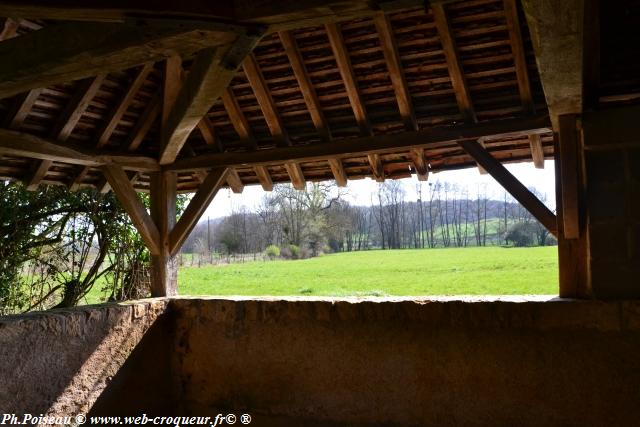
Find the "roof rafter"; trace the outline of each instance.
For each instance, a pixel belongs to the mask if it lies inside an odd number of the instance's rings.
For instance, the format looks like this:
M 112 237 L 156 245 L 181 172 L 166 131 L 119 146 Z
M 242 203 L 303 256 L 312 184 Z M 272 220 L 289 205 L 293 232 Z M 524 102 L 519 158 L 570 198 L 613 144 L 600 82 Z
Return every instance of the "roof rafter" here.
M 458 55 L 456 43 L 454 39 L 446 10 L 444 4 L 432 4 L 431 6 L 437 30 L 444 52 L 452 84 L 461 115 L 466 122 L 477 122 L 477 120 L 473 106 L 470 93 L 461 63 Z
M 279 36 L 290 63 L 304 99 L 305 103 L 310 114 L 315 127 L 323 141 L 327 141 L 331 139 L 331 134 L 328 125 L 321 108 L 320 103 L 313 84 L 307 72 L 305 64 L 294 37 L 290 31 L 279 32 Z
M 392 26 L 389 17 L 385 14 L 381 12 L 373 19 L 379 36 L 383 52 L 387 65 L 399 108 L 400 114 L 407 130 L 418 130 L 418 126 L 408 86 L 404 74 Z
M 190 134 L 208 112 L 230 83 L 242 61 L 249 55 L 261 37 L 262 33 L 240 35 L 230 47 L 224 49 L 218 48 L 207 48 L 199 52 L 196 57 L 175 101 L 162 132 L 162 148 L 160 156 L 160 164 L 166 164 L 171 163 L 175 160 Z

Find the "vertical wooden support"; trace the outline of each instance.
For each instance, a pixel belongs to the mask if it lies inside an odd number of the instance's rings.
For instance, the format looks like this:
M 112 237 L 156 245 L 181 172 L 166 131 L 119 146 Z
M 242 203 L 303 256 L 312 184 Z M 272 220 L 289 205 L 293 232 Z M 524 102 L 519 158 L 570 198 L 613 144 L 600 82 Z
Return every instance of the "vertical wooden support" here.
M 175 172 L 156 172 L 151 175 L 150 197 L 151 205 L 151 215 L 159 231 L 159 254 L 152 256 L 152 271 L 151 275 L 152 281 L 151 288 L 153 297 L 172 296 L 177 294 L 177 267 L 176 258 L 171 255 L 170 240 L 169 235 L 176 222 L 176 214 L 177 178 Z
M 568 238 L 565 227 L 568 221 L 563 207 L 566 203 L 564 199 L 571 198 L 577 202 L 580 196 L 580 192 L 576 185 L 573 190 L 577 194 L 569 195 L 569 188 L 572 184 L 568 186 L 563 177 L 567 175 L 567 169 L 571 167 L 572 172 L 577 173 L 580 178 L 582 175 L 582 156 L 577 155 L 572 159 L 567 159 L 560 148 L 560 139 L 558 134 L 554 134 L 555 150 L 556 204 L 556 212 L 558 228 L 559 291 L 559 296 L 565 298 L 587 298 L 591 297 L 589 265 L 588 256 L 588 246 L 586 233 L 579 231 L 577 238 Z M 576 179 L 575 184 L 581 183 L 583 179 Z M 580 227 L 579 219 L 576 226 Z

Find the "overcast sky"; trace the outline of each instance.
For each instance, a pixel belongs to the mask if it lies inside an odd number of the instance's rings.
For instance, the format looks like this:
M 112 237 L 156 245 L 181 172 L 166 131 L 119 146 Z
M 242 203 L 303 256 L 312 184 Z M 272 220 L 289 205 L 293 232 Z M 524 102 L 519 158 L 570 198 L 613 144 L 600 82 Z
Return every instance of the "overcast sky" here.
M 544 169 L 536 169 L 532 163 L 522 163 L 505 165 L 509 171 L 513 174 L 527 187 L 534 187 L 546 196 L 546 203 L 551 209 L 555 209 L 555 182 L 553 161 L 546 160 Z M 481 175 L 476 168 L 436 173 L 429 176 L 429 182 L 433 183 L 440 181 L 467 187 L 472 198 L 477 190 L 477 186 L 486 186 L 489 198 L 502 199 L 505 190 L 488 174 Z M 218 193 L 204 214 L 203 218 L 214 218 L 229 215 L 234 208 L 246 207 L 252 209 L 257 206 L 265 193 L 260 186 L 246 186 L 242 194 L 233 194 L 230 190 L 224 189 Z M 371 194 L 376 192 L 378 184 L 369 178 L 349 181 L 347 187 L 348 193 L 346 197 L 352 204 L 363 205 L 370 205 Z M 412 178 L 402 179 L 408 202 L 417 200 L 416 185 L 419 181 L 413 175 Z M 428 189 L 424 188 L 422 197 L 426 197 Z

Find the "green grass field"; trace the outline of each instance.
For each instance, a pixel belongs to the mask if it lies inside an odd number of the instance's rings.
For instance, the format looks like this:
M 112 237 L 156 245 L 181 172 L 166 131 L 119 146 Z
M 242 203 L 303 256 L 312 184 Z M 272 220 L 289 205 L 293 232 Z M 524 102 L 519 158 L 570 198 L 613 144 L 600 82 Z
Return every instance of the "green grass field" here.
M 485 247 L 478 248 L 370 251 L 333 254 L 307 260 L 256 262 L 218 266 L 194 267 L 182 267 L 179 273 L 179 291 L 181 295 L 312 296 L 385 296 L 558 294 L 557 247 L 512 248 Z

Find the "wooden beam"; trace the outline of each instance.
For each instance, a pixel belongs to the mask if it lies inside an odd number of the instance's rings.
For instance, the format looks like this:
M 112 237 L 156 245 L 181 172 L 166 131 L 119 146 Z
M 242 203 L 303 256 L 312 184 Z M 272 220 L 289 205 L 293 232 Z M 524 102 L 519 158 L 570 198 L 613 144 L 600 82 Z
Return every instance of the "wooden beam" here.
M 234 95 L 231 87 L 227 87 L 223 93 L 222 98 L 225 109 L 236 132 L 244 143 L 251 149 L 256 149 L 257 145 L 249 123 Z
M 170 114 L 179 95 L 180 89 L 182 85 L 183 77 L 182 58 L 178 55 L 167 58 L 164 64 L 163 71 L 162 102 L 161 127 L 163 131 L 167 127 Z
M 544 91 L 554 129 L 558 130 L 558 116 L 564 114 L 581 113 L 583 109 L 584 31 L 584 25 L 585 0 L 568 0 L 552 4 L 545 0 L 521 0 L 527 21 L 535 54 L 540 78 Z
M 161 252 L 159 230 L 136 193 L 126 173 L 120 166 L 113 164 L 105 164 L 101 169 L 111 187 L 126 211 L 129 215 L 134 225 L 140 234 L 150 252 L 154 255 L 159 255 Z
M 197 169 L 209 169 L 213 167 L 242 167 L 260 165 L 275 165 L 293 161 L 304 162 L 326 160 L 330 158 L 344 158 L 369 154 L 379 154 L 403 151 L 412 148 L 435 148 L 449 146 L 460 140 L 476 139 L 489 137 L 496 138 L 514 136 L 522 136 L 538 132 L 550 132 L 549 116 L 543 115 L 470 124 L 436 127 L 415 132 L 408 132 L 355 138 L 336 141 L 324 144 L 316 144 L 268 149 L 255 151 L 202 154 L 196 158 L 178 160 L 175 164 L 166 167 L 171 170 L 186 171 Z
M 484 175 L 488 173 L 486 169 L 482 167 L 483 166 L 476 162 L 477 164 L 478 172 L 482 175 Z M 481 140 L 478 140 L 478 143 L 482 148 L 486 148 L 485 142 Z
M 306 181 L 302 170 L 299 164 L 300 163 L 290 162 L 285 164 L 285 168 L 289 176 L 291 182 L 293 186 L 296 190 L 303 191 L 306 189 Z
M 7 129 L 17 130 L 21 127 L 42 91 L 42 89 L 33 89 L 22 95 L 13 110 L 8 114 L 7 119 L 4 125 Z
M 69 186 L 70 191 L 78 191 L 81 187 L 82 182 L 86 177 L 89 171 L 90 171 L 90 167 L 86 166 L 83 166 L 78 173 L 73 179 Z
M 60 83 L 125 69 L 149 62 L 154 62 L 179 53 L 189 56 L 205 47 L 227 46 L 236 38 L 236 34 L 221 30 L 207 29 L 195 29 L 187 25 L 166 24 L 152 25 L 72 22 L 46 26 L 42 29 L 0 43 L 0 57 L 10 57 L 11 61 L 0 61 L 0 98 L 8 97 L 34 88 L 45 87 Z
M 5 18 L 2 27 L 2 31 L 0 31 L 0 41 L 8 40 L 16 36 L 19 27 L 20 21 L 15 19 L 9 18 Z
M 471 96 L 457 51 L 457 47 L 452 32 L 444 4 L 432 4 L 431 7 L 438 33 L 441 41 L 447 64 L 452 84 L 461 115 L 466 122 L 477 122 L 477 120 L 473 106 Z
M 321 108 L 320 103 L 313 84 L 307 72 L 305 64 L 294 37 L 290 31 L 279 32 L 279 36 L 294 73 L 309 112 L 315 127 L 320 136 L 323 141 L 330 141 L 331 135 L 328 125 Z
M 23 157 L 80 165 L 97 167 L 109 163 L 116 163 L 126 169 L 146 172 L 159 170 L 160 167 L 155 159 L 147 157 L 127 154 L 113 153 L 106 155 L 67 143 L 63 146 L 46 139 L 33 135 L 4 129 L 0 129 L 0 155 Z
M 224 49 L 207 48 L 199 52 L 194 61 L 167 120 L 167 124 L 162 133 L 162 151 L 160 157 L 160 164 L 169 164 L 175 160 L 191 132 L 203 118 L 228 86 L 235 74 L 242 61 L 253 49 L 262 35 L 258 35 L 240 36 L 231 47 Z
M 530 147 L 532 155 L 532 159 L 535 167 L 539 169 L 544 169 L 544 153 L 540 135 L 538 134 L 530 134 L 529 137 Z
M 561 176 L 555 178 L 561 180 L 562 184 L 563 233 L 565 239 L 578 239 L 580 236 L 580 227 L 579 206 L 578 153 L 579 148 L 576 115 L 571 114 L 559 115 L 559 132 L 558 130 L 560 156 L 562 163 Z
M 266 166 L 254 166 L 254 171 L 256 174 L 264 191 L 273 191 L 273 183 L 270 175 L 268 170 Z
M 172 296 L 177 294 L 177 263 L 171 253 L 170 240 L 170 231 L 174 228 L 176 221 L 176 213 L 177 191 L 176 174 L 171 172 L 158 172 L 151 174 L 150 189 L 151 216 L 159 232 L 159 246 L 160 252 L 151 256 L 151 283 L 152 297 Z
M 328 159 L 328 162 L 335 180 L 337 185 L 340 187 L 345 187 L 348 182 L 348 177 L 345 171 L 341 159 Z
M 43 178 L 45 177 L 50 167 L 52 166 L 53 162 L 49 160 L 42 160 L 37 162 L 34 168 L 33 172 L 26 182 L 26 191 L 35 191 L 38 187 Z
M 367 155 L 368 160 L 371 168 L 372 174 L 376 182 L 384 182 L 385 176 L 383 164 L 379 154 L 372 153 Z
M 108 142 L 113 132 L 123 116 L 130 106 L 138 92 L 153 69 L 153 63 L 148 63 L 143 65 L 139 71 L 136 74 L 118 105 L 111 112 L 97 136 L 97 148 L 104 147 Z
M 206 178 L 196 193 L 191 200 L 170 234 L 169 240 L 170 242 L 170 254 L 175 255 L 191 232 L 206 209 L 215 196 L 217 192 L 224 184 L 226 180 L 227 168 L 217 168 L 210 171 Z
M 424 149 L 420 148 L 410 150 L 412 161 L 414 165 L 418 179 L 421 181 L 427 181 L 428 179 L 429 171 L 428 160 L 426 159 Z
M 150 100 L 131 133 L 126 145 L 129 152 L 130 151 L 136 151 L 140 146 L 142 142 L 160 113 L 161 107 L 161 95 L 157 93 Z
M 362 135 L 367 136 L 372 135 L 372 130 L 370 121 L 369 121 L 365 106 L 361 98 L 354 72 L 351 63 L 351 61 L 344 42 L 342 33 L 337 24 L 326 24 L 325 27 L 334 56 L 348 95 L 349 101 Z
M 279 146 L 284 146 L 291 145 L 286 131 L 271 95 L 258 64 L 253 54 L 250 54 L 243 63 L 243 70 L 255 95 L 271 134 L 274 138 Z
M 244 186 L 243 182 L 235 169 L 228 169 L 226 180 L 228 185 L 234 193 L 239 194 L 243 193 Z
M 389 17 L 382 12 L 373 19 L 379 36 L 381 45 L 398 104 L 401 117 L 402 117 L 407 130 L 418 130 L 418 127 L 409 89 L 404 74 L 393 29 Z
M 525 52 L 522 40 L 519 17 L 516 0 L 503 0 L 507 26 L 509 32 L 511 49 L 514 60 L 520 97 L 523 109 L 526 114 L 535 114 L 535 109 L 531 91 Z
M 497 181 L 544 226 L 555 236 L 557 236 L 557 220 L 555 215 L 533 194 L 498 161 L 476 141 L 459 141 L 460 146 L 484 168 Z

